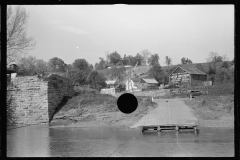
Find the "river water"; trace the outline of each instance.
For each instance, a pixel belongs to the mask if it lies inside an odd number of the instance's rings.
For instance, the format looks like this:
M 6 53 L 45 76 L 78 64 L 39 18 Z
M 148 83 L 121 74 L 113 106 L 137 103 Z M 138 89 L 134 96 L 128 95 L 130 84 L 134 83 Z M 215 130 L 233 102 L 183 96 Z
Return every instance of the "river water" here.
M 174 131 L 164 131 L 160 132 L 152 131 L 142 133 L 140 129 L 132 129 L 125 127 L 108 127 L 86 128 L 65 128 L 67 127 L 51 128 L 42 125 L 40 126 L 30 126 L 7 130 L 7 156 L 10 157 L 106 157 L 110 156 L 115 157 L 230 157 L 234 156 L 234 129 L 206 128 L 200 128 L 199 134 L 192 132 L 182 131 L 178 132 Z

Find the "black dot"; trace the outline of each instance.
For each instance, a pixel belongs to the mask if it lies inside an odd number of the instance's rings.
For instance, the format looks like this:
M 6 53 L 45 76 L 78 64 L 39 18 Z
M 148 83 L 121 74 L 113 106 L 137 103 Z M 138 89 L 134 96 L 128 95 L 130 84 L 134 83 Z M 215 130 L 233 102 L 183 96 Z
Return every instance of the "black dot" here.
M 133 94 L 127 93 L 122 94 L 119 98 L 118 97 L 117 103 L 119 110 L 124 113 L 128 114 L 133 112 L 137 109 L 138 103 L 137 99 Z

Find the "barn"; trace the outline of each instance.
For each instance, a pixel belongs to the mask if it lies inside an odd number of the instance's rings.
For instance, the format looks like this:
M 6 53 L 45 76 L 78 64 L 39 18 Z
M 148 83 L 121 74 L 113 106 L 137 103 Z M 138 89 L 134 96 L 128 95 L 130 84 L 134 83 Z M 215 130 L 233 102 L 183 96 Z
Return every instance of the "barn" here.
M 207 81 L 207 74 L 197 68 L 193 66 L 187 65 L 181 65 L 183 66 L 178 66 L 169 76 L 169 83 L 172 84 L 176 83 L 180 85 L 188 85 L 192 86 L 196 85 L 203 84 L 203 81 Z

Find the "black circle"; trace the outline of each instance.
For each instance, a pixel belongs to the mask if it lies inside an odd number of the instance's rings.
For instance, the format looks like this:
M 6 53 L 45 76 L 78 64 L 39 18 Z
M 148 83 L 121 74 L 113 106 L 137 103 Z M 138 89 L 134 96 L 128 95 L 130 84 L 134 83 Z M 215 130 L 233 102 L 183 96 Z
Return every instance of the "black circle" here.
M 133 94 L 129 93 L 125 93 L 123 94 L 118 98 L 117 103 L 119 110 L 124 113 L 127 114 L 134 112 L 137 109 L 138 103 L 137 99 Z

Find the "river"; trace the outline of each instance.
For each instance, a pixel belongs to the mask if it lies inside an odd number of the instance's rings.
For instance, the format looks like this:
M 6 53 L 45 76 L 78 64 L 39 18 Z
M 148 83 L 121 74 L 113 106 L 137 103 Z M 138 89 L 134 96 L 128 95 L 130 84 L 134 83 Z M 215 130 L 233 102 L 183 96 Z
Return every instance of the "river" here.
M 152 131 L 142 133 L 140 129 L 132 129 L 125 127 L 106 127 L 84 128 L 70 128 L 64 127 L 54 128 L 50 128 L 46 125 L 36 125 L 32 126 L 10 129 L 7 130 L 7 156 L 10 157 L 106 157 L 110 156 L 115 157 L 234 157 L 234 129 L 210 128 L 200 128 L 199 134 L 192 132 L 182 131 L 178 132 L 174 131 L 164 131 L 160 132 Z

